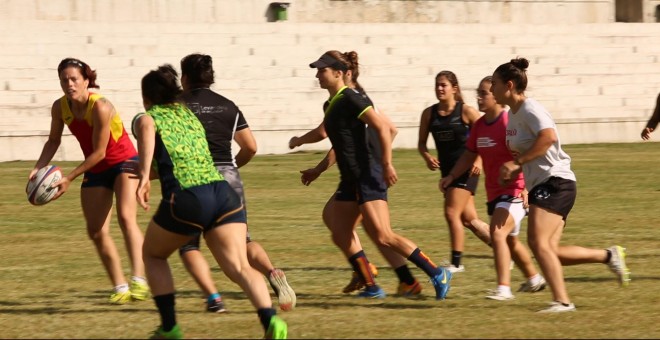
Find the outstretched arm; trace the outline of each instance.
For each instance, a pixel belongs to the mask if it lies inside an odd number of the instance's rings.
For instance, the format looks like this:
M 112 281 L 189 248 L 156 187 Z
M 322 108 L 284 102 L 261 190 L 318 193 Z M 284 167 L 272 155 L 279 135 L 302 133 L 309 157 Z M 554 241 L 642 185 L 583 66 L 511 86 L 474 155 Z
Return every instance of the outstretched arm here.
M 655 130 L 657 126 L 660 121 L 660 92 L 657 97 L 655 109 L 653 114 L 647 123 L 646 127 L 642 130 L 641 136 L 643 140 L 647 140 L 650 139 L 650 134 Z
M 296 136 L 292 137 L 289 142 L 289 148 L 292 149 L 301 146 L 305 144 L 310 144 L 319 142 L 327 138 L 327 134 L 325 130 L 323 122 L 320 125 L 301 136 L 300 137 Z
M 60 144 L 64 125 L 62 118 L 61 110 L 59 100 L 56 100 L 51 107 L 51 122 L 50 131 L 48 139 L 44 145 L 40 156 L 34 167 L 29 174 L 29 179 L 32 179 L 38 171 L 40 169 L 47 165 L 53 158 Z

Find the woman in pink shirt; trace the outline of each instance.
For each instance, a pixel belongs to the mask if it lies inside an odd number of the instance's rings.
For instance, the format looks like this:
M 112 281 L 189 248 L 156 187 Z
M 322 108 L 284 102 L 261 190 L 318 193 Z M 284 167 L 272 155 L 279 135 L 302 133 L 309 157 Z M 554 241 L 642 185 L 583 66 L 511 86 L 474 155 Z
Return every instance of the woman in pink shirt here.
M 482 159 L 487 197 L 488 214 L 491 218 L 490 223 L 491 243 L 493 250 L 498 282 L 498 288 L 486 297 L 495 300 L 509 300 L 514 298 L 510 286 L 510 264 L 512 258 L 528 280 L 520 286 L 519 292 L 536 292 L 545 288 L 546 282 L 534 266 L 529 251 L 519 240 L 518 236 L 522 220 L 526 214 L 527 196 L 523 175 L 519 173 L 518 177 L 505 185 L 501 185 L 498 180 L 500 166 L 504 163 L 513 159 L 511 154 L 506 145 L 506 128 L 508 121 L 508 111 L 501 105 L 496 102 L 490 90 L 492 80 L 489 75 L 481 81 L 477 90 L 478 109 L 485 114 L 478 119 L 472 127 L 470 134 L 466 142 L 466 149 L 448 175 L 441 180 L 441 190 L 445 191 L 449 185 L 458 175 L 463 173 L 470 168 L 479 155 Z

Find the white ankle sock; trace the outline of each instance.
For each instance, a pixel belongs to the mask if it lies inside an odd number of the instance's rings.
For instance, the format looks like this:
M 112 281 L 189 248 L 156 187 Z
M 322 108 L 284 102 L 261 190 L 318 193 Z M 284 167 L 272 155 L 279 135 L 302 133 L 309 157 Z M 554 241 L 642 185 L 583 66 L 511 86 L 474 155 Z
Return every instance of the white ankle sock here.
M 127 292 L 129 289 L 129 285 L 125 283 L 126 284 L 117 285 L 119 286 L 114 287 L 114 292 L 116 293 L 120 293 Z
M 530 278 L 528 280 L 530 284 L 535 285 L 539 283 L 541 281 L 542 277 L 541 275 L 537 273 L 537 274 Z
M 146 284 L 147 282 L 145 278 L 137 276 L 131 276 L 131 281 L 137 282 L 144 283 Z
M 497 287 L 498 292 L 499 292 L 505 295 L 512 295 L 511 289 L 510 286 L 502 285 L 498 285 L 498 289 Z

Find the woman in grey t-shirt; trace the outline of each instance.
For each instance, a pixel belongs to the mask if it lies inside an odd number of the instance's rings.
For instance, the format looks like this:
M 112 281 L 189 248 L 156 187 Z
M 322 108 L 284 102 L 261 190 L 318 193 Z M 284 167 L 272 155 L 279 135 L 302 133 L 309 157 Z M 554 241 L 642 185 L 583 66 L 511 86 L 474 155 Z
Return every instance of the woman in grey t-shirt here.
M 573 206 L 576 196 L 576 178 L 570 167 L 571 158 L 562 150 L 557 129 L 553 119 L 547 110 L 535 100 L 525 96 L 527 81 L 526 70 L 529 65 L 528 59 L 518 58 L 499 66 L 493 74 L 491 91 L 498 103 L 508 105 L 511 109 L 506 134 L 507 147 L 511 150 L 514 160 L 504 163 L 500 170 L 500 182 L 504 184 L 515 178 L 520 171 L 524 172 L 525 184 L 529 194 L 528 242 L 552 290 L 553 302 L 540 312 L 566 312 L 575 310 L 574 304 L 570 302 L 565 286 L 562 265 L 572 265 L 586 263 L 606 263 L 617 276 L 623 287 L 629 283 L 629 271 L 625 264 L 625 249 L 616 245 L 603 250 L 585 248 L 577 246 L 560 246 L 560 240 L 567 217 Z

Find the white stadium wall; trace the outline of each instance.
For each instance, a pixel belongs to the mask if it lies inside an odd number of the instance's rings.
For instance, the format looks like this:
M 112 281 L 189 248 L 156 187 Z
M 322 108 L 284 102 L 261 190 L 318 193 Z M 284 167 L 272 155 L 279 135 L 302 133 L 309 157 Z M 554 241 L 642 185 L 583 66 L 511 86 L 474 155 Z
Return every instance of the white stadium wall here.
M 245 114 L 258 140 L 260 154 L 288 152 L 288 139 L 318 125 L 322 118 L 321 106 L 328 94 L 320 88 L 308 64 L 327 50 L 358 51 L 361 61 L 361 82 L 379 108 L 389 114 L 401 131 L 394 147 L 416 148 L 418 120 L 422 110 L 436 101 L 432 86 L 436 72 L 447 69 L 457 73 L 467 104 L 475 105 L 475 89 L 480 78 L 492 73 L 495 67 L 519 55 L 530 59 L 528 94 L 543 103 L 556 119 L 563 143 L 634 142 L 651 114 L 660 88 L 660 23 L 614 23 L 614 1 L 337 1 L 327 0 L 291 1 L 286 20 L 271 22 L 269 1 L 212 1 L 34 0 L 30 1 L 0 0 L 0 149 L 0 161 L 36 159 L 49 132 L 51 103 L 62 95 L 56 73 L 58 61 L 69 56 L 80 58 L 97 70 L 102 91 L 119 110 L 128 130 L 132 115 L 143 110 L 139 88 L 141 76 L 158 65 L 169 62 L 177 67 L 181 57 L 197 51 L 213 56 L 217 79 L 214 88 L 236 102 Z M 54 160 L 79 160 L 83 158 L 76 141 L 66 129 L 63 143 Z M 410 3 L 418 4 L 416 22 L 400 23 L 396 13 L 411 11 Z M 485 23 L 488 11 L 501 15 L 506 4 L 509 21 Z M 558 8 L 585 9 L 566 13 L 568 24 L 559 19 Z M 430 7 L 435 11 L 443 5 L 441 15 L 428 20 Z M 339 23 L 339 12 L 350 12 L 348 23 Z M 327 143 L 302 147 L 306 150 L 326 149 Z M 536 15 L 522 14 L 522 8 L 534 8 Z M 659 1 L 644 1 L 644 12 Z M 370 21 L 366 18 L 378 17 L 387 22 Z M 351 7 L 335 13 L 342 5 Z

